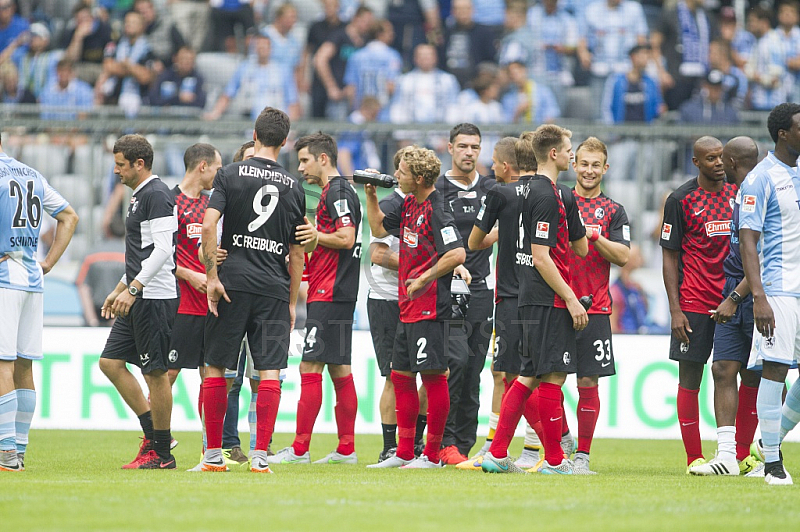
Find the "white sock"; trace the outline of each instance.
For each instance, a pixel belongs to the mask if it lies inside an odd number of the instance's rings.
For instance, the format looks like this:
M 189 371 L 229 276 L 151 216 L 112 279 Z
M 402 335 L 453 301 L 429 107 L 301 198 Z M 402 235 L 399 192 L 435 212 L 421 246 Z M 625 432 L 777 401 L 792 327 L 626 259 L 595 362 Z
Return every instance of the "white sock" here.
M 736 447 L 735 436 L 736 430 L 734 426 L 723 426 L 717 428 L 718 446 L 718 457 L 723 460 L 728 461 L 736 460 Z
M 526 424 L 526 428 L 524 442 L 524 447 L 537 448 L 541 448 L 541 442 L 538 436 L 535 432 L 530 425 Z

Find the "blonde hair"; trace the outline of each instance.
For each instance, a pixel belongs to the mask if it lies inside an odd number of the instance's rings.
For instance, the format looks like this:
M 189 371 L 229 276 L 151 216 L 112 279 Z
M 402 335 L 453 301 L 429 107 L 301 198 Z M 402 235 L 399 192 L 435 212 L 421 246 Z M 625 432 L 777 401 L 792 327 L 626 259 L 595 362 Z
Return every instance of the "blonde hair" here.
M 603 153 L 603 165 L 607 162 L 608 157 L 607 150 L 607 146 L 597 138 L 592 136 L 582 142 L 575 151 L 577 161 L 579 153 L 583 150 L 590 152 L 599 153 Z
M 433 150 L 417 146 L 411 146 L 403 150 L 402 159 L 407 165 L 413 177 L 422 176 L 424 180 L 424 184 L 427 188 L 433 186 L 439 177 L 441 168 L 441 162 Z
M 529 131 L 522 133 L 516 142 L 514 148 L 516 159 L 518 169 L 522 172 L 537 172 L 538 166 L 532 141 L 535 132 Z
M 536 158 L 538 164 L 543 164 L 547 161 L 549 152 L 554 148 L 558 149 L 562 146 L 564 137 L 571 138 L 572 132 L 569 130 L 553 124 L 545 124 L 540 126 L 533 132 L 532 139 L 533 147 Z
M 504 137 L 497 141 L 494 147 L 494 149 L 497 159 L 502 163 L 507 163 L 513 170 L 518 170 L 516 151 L 516 144 L 519 140 L 514 137 Z

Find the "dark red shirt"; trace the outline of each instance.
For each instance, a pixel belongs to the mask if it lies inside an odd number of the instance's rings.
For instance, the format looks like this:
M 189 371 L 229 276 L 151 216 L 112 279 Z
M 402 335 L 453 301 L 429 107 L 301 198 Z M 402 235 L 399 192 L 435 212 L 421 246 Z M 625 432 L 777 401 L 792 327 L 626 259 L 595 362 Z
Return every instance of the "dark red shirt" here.
M 173 190 L 175 198 L 179 226 L 177 236 L 177 266 L 182 267 L 205 274 L 205 269 L 198 257 L 198 251 L 201 240 L 203 218 L 209 202 L 209 195 L 201 194 L 197 199 L 185 195 L 177 185 Z M 207 315 L 207 301 L 206 294 L 200 292 L 195 289 L 186 281 L 179 279 L 180 292 L 181 296 L 178 313 L 190 315 Z
M 318 245 L 312 254 L 307 268 L 309 275 L 308 302 L 324 301 L 329 302 L 349 302 L 356 301 L 358 293 L 360 260 L 361 256 L 361 207 L 356 191 L 344 177 L 336 176 L 331 179 L 322 191 L 316 212 L 316 226 L 319 233 L 331 234 L 341 227 L 355 227 L 356 240 L 354 246 L 347 249 L 333 249 Z
M 610 263 L 590 244 L 587 256 L 581 260 L 573 251 L 569 252 L 571 279 L 571 287 L 577 297 L 593 295 L 593 304 L 587 313 L 594 314 L 611 314 L 612 304 L 609 288 Z M 627 215 L 623 207 L 603 194 L 593 198 L 583 198 L 573 190 L 575 200 L 585 227 L 594 227 L 599 229 L 601 235 L 612 242 L 620 243 L 630 246 L 630 233 Z
M 707 314 L 709 310 L 716 309 L 722 299 L 721 295 L 724 283 L 723 263 L 729 250 L 730 226 L 736 187 L 726 182 L 720 192 L 708 192 L 700 187 L 696 177 L 685 183 L 670 195 L 665 203 L 660 245 L 665 248 L 680 252 L 679 269 L 680 297 L 680 307 L 682 311 Z

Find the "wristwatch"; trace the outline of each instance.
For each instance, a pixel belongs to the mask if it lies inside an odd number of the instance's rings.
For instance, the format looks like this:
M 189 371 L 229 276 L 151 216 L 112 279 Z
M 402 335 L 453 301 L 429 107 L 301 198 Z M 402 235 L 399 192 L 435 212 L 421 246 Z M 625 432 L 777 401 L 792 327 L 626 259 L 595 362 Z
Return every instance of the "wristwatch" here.
M 737 305 L 741 302 L 743 298 L 739 293 L 734 290 L 730 293 L 728 297 Z
M 129 294 L 135 297 L 141 292 L 136 287 L 132 285 L 128 287 L 128 290 Z

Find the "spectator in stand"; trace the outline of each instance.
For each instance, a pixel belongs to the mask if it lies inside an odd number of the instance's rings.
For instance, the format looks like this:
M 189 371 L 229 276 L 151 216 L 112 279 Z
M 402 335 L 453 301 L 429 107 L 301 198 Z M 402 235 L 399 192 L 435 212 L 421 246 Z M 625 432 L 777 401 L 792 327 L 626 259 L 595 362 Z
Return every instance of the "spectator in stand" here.
M 505 20 L 506 1 L 502 0 L 473 0 L 473 21 L 477 24 L 487 27 L 492 31 L 494 41 L 501 37 Z
M 57 50 L 49 51 L 50 33 L 47 27 L 42 23 L 35 23 L 30 26 L 29 30 L 18 37 L 0 54 L 0 63 L 12 59 L 17 69 L 19 86 L 18 93 L 18 102 L 31 104 L 38 103 L 40 94 L 49 83 L 55 79 L 56 65 L 64 52 Z
M 233 54 L 240 52 L 237 43 L 237 34 L 243 39 L 249 30 L 255 26 L 253 7 L 253 0 L 208 0 L 211 7 L 210 18 L 210 27 L 207 37 L 206 48 L 210 51 L 222 51 Z
M 505 32 L 498 47 L 498 64 L 504 66 L 513 61 L 525 62 L 531 73 L 535 71 L 537 57 L 535 48 L 538 44 L 537 34 L 533 34 L 526 20 L 527 4 L 525 0 L 511 0 L 507 3 L 504 28 Z
M 134 10 L 143 16 L 145 27 L 145 32 L 152 52 L 155 57 L 154 68 L 157 74 L 162 73 L 165 69 L 170 67 L 173 58 L 179 49 L 186 45 L 183 36 L 174 23 L 165 15 L 158 14 L 152 0 L 135 0 L 133 6 Z
M 786 51 L 786 59 L 787 75 L 784 82 L 788 84 L 787 93 L 791 101 L 797 102 L 800 95 L 800 28 L 797 27 L 800 20 L 800 5 L 797 0 L 787 0 L 778 6 L 778 24 L 775 30 L 780 37 Z
M 428 43 L 437 46 L 442 43 L 441 24 L 439 7 L 436 0 L 396 0 L 389 3 L 387 17 L 394 27 L 395 37 L 394 48 L 400 51 L 404 64 L 404 69 L 412 68 L 412 60 L 418 45 Z
M 201 50 L 206 40 L 209 29 L 209 15 L 210 9 L 208 0 L 169 0 L 167 6 L 172 20 L 174 21 L 187 44 L 194 50 Z
M 662 15 L 659 27 L 652 32 L 651 41 L 656 66 L 659 71 L 660 82 L 666 103 L 670 110 L 678 109 L 683 102 L 689 99 L 699 87 L 709 69 L 709 44 L 716 36 L 717 28 L 706 12 L 702 4 L 702 0 L 679 0 L 674 8 L 666 10 Z
M 630 65 L 627 53 L 634 45 L 647 43 L 648 29 L 642 5 L 634 0 L 598 0 L 586 6 L 579 26 L 583 29 L 583 34 L 578 43 L 577 55 L 583 69 L 591 72 L 590 84 L 592 89 L 593 104 L 597 106 L 597 118 L 600 118 L 600 102 L 608 75 L 628 72 Z
M 575 54 L 579 38 L 578 26 L 575 18 L 559 6 L 558 0 L 544 0 L 529 9 L 527 15 L 527 24 L 532 34 L 538 36 L 535 54 L 532 62 L 533 68 L 529 70 L 531 77 L 537 81 L 549 87 L 554 93 L 561 108 L 565 108 L 567 101 L 567 92 L 564 88 L 574 85 L 574 79 L 569 61 L 569 57 Z
M 381 162 L 377 147 L 368 132 L 361 130 L 341 134 L 338 140 L 338 165 L 342 176 L 352 176 L 354 170 L 381 167 Z M 361 101 L 359 108 L 352 112 L 348 118 L 348 122 L 359 125 L 376 122 L 381 109 L 379 101 L 374 96 L 365 96 Z
M 297 22 L 297 8 L 292 4 L 287 2 L 279 6 L 276 11 L 273 23 L 261 31 L 270 38 L 272 53 L 271 60 L 281 65 L 292 74 L 298 88 L 307 86 L 304 79 L 306 68 L 306 63 L 302 62 L 303 56 L 303 46 L 293 31 Z
M 206 103 L 206 94 L 203 87 L 204 79 L 195 69 L 196 53 L 191 49 L 185 46 L 178 50 L 172 62 L 172 67 L 161 73 L 151 88 L 149 94 L 149 104 L 155 106 L 175 106 L 204 108 Z
M 41 116 L 42 120 L 76 120 L 83 117 L 94 106 L 94 93 L 92 88 L 88 83 L 76 78 L 73 62 L 67 58 L 63 58 L 57 63 L 55 79 L 42 91 L 39 100 L 42 111 Z M 51 107 L 72 107 L 83 111 L 72 110 L 68 111 L 53 111 Z
M 389 106 L 397 78 L 402 72 L 402 58 L 399 53 L 389 46 L 394 40 L 394 33 L 393 26 L 386 20 L 378 20 L 374 25 L 370 32 L 368 44 L 363 48 L 355 52 L 348 61 L 344 75 L 345 91 L 351 106 L 355 109 L 359 108 L 364 97 L 369 96 L 376 98 L 382 110 L 380 121 L 388 121 Z
M 16 14 L 16 5 L 14 0 L 0 0 L 0 53 L 2 52 L 22 34 L 29 29 L 30 23 L 24 18 Z
M 265 35 L 258 33 L 254 36 L 256 55 L 241 64 L 228 84 L 225 91 L 216 102 L 212 111 L 205 116 L 206 120 L 215 120 L 221 117 L 228 107 L 233 99 L 239 95 L 248 103 L 250 116 L 254 120 L 258 117 L 263 109 L 270 107 L 286 112 L 292 120 L 298 119 L 300 113 L 295 82 L 290 72 L 276 62 L 271 61 L 271 40 Z
M 748 15 L 748 23 L 751 33 L 756 37 L 757 41 L 745 69 L 750 85 L 750 105 L 752 109 L 766 111 L 772 109 L 776 106 L 787 101 L 788 95 L 787 78 L 792 81 L 787 71 L 786 64 L 787 54 L 779 34 L 771 26 L 771 18 L 772 14 L 767 8 L 757 7 L 752 9 Z
M 749 58 L 756 41 L 755 37 L 748 31 L 737 24 L 736 14 L 734 9 L 730 6 L 721 7 L 719 22 L 720 38 L 731 46 L 732 54 L 732 59 L 735 66 L 740 69 L 743 69 Z
M 609 124 L 617 124 L 629 122 L 651 122 L 657 118 L 666 110 L 661 93 L 655 80 L 645 73 L 650 57 L 650 47 L 646 45 L 636 45 L 629 52 L 631 67 L 627 73 L 610 77 L 606 85 L 602 101 L 603 121 Z
M 463 91 L 456 102 L 470 102 L 465 105 L 456 104 L 450 106 L 448 122 L 456 122 L 460 120 L 478 125 L 489 124 L 495 124 L 504 122 L 505 114 L 502 106 L 498 100 L 500 89 L 496 76 L 489 72 L 485 72 L 476 77 L 471 88 Z M 467 92 L 473 92 L 478 97 L 470 97 L 463 94 Z M 482 146 L 493 148 L 493 142 L 491 146 Z M 489 149 L 485 151 L 493 151 Z
M 436 49 L 430 44 L 420 44 L 414 51 L 414 69 L 398 78 L 390 112 L 390 121 L 394 123 L 404 123 L 421 122 L 425 123 L 446 121 L 448 105 L 457 98 L 459 91 L 459 84 L 454 76 L 437 68 L 437 58 Z
M 508 76 L 510 83 L 509 87 L 501 101 L 505 117 L 507 121 L 518 123 L 539 124 L 550 123 L 562 115 L 554 93 L 545 85 L 538 83 L 528 75 L 527 69 L 524 63 L 514 61 L 507 66 Z
M 78 3 L 73 10 L 73 18 L 68 24 L 60 46 L 65 50 L 65 57 L 75 62 L 77 76 L 91 85 L 95 84 L 102 71 L 105 47 L 112 41 L 110 25 L 93 15 L 90 1 L 85 0 Z
M 689 100 L 683 103 L 680 108 L 681 122 L 686 123 L 710 125 L 733 125 L 739 123 L 739 116 L 732 104 L 724 99 L 724 90 L 723 83 L 726 75 L 717 70 L 712 70 L 707 76 L 699 92 Z
M 313 100 L 314 95 L 312 93 L 312 115 L 317 118 L 328 118 L 336 120 L 345 120 L 347 115 L 347 102 L 344 90 L 344 76 L 348 59 L 352 56 L 355 51 L 363 47 L 366 43 L 365 39 L 375 21 L 371 10 L 364 6 L 359 6 L 353 18 L 345 27 L 332 33 L 328 40 L 321 45 L 313 60 L 316 73 L 325 89 L 325 93 L 317 94 L 318 100 Z
M 152 63 L 154 58 L 144 31 L 144 21 L 140 13 L 130 12 L 125 15 L 123 35 L 117 43 L 110 43 L 106 48 L 103 71 L 95 87 L 96 102 L 108 105 L 119 105 L 128 117 L 137 115 L 151 82 L 155 78 Z
M 472 0 L 454 0 L 452 4 L 452 18 L 445 24 L 443 41 L 439 51 L 439 56 L 444 70 L 454 75 L 462 87 L 467 85 L 475 78 L 477 71 L 477 65 L 483 62 L 494 62 L 498 51 L 495 46 L 495 34 L 492 28 L 478 24 L 473 21 L 473 7 Z
M 0 62 L 0 102 L 5 103 L 17 103 L 19 96 L 19 86 L 17 69 L 11 61 L 7 61 L 5 62 Z
M 303 53 L 302 63 L 307 65 L 314 56 L 323 43 L 329 39 L 332 34 L 344 27 L 344 23 L 340 19 L 338 14 L 339 6 L 339 0 L 321 0 L 324 12 L 324 18 L 312 24 L 308 31 L 306 46 Z M 310 95 L 312 103 L 312 116 L 316 118 L 324 118 L 325 113 L 324 104 L 326 97 L 325 87 L 316 72 L 312 70 L 312 80 L 310 88 Z M 310 87 L 297 85 L 300 92 L 308 92 Z
M 734 66 L 731 48 L 729 43 L 721 38 L 711 42 L 709 50 L 709 63 L 712 70 L 718 70 L 724 75 L 723 84 L 723 99 L 731 104 L 737 109 L 741 109 L 747 96 L 748 86 L 747 76 L 738 67 Z
M 648 297 L 642 286 L 633 279 L 632 275 L 634 271 L 642 267 L 644 263 L 639 246 L 631 244 L 629 259 L 625 266 L 620 269 L 619 275 L 615 282 L 611 285 L 610 290 L 613 303 L 611 318 L 612 333 L 631 334 L 666 334 L 670 332 L 668 327 L 661 326 L 653 322 L 648 315 Z

